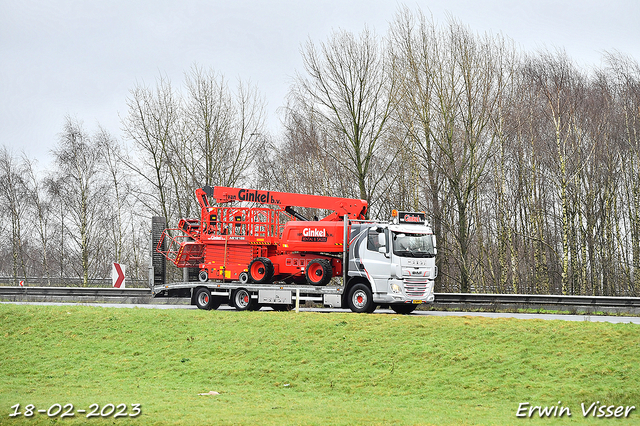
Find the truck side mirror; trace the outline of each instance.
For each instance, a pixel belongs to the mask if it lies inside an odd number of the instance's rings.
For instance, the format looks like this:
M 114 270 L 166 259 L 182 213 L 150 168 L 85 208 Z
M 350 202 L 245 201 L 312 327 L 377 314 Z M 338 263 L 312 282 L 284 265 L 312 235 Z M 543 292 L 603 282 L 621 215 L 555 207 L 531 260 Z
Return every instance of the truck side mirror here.
M 378 235 L 378 243 L 381 247 L 382 249 L 385 245 L 386 247 L 386 240 L 384 232 L 380 232 Z

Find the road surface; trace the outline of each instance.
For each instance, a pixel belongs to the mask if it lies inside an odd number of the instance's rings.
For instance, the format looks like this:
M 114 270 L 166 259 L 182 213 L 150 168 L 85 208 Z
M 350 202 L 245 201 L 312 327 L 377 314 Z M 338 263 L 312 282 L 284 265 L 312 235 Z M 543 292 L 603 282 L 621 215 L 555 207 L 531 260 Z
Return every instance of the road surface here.
M 607 316 L 591 315 L 567 315 L 545 314 L 504 313 L 488 312 L 462 312 L 440 311 L 415 311 L 410 315 L 419 316 L 469 316 L 476 317 L 530 319 L 574 321 L 600 322 L 619 323 L 629 323 L 640 324 L 640 317 Z M 74 303 L 52 302 L 0 302 L 4 304 L 33 305 L 82 306 L 88 306 L 108 308 L 124 308 L 163 309 L 198 309 L 194 306 L 185 304 L 137 304 L 115 303 Z M 350 312 L 344 309 L 324 308 L 300 308 L 300 312 L 316 312 L 327 313 Z M 377 309 L 374 314 L 395 314 L 391 309 Z M 219 308 L 221 310 L 233 310 L 234 308 L 224 305 Z M 264 312 L 270 310 L 269 308 L 263 308 Z

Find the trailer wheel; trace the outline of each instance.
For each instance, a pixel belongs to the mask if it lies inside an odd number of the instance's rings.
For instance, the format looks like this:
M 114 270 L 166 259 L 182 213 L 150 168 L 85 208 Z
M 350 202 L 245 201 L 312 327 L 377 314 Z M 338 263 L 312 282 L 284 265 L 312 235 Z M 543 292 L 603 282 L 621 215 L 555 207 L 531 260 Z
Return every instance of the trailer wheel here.
M 239 275 L 238 279 L 241 284 L 247 284 L 249 281 L 249 276 L 247 272 L 241 272 Z
M 274 269 L 273 264 L 270 259 L 263 257 L 260 257 L 253 259 L 249 266 L 249 276 L 252 281 L 259 284 L 271 282 L 274 273 Z
M 307 282 L 311 285 L 320 286 L 324 286 L 328 284 L 331 279 L 333 271 L 331 265 L 329 261 L 325 259 L 313 259 L 307 266 L 305 271 Z
M 219 307 L 220 303 L 216 298 L 212 297 L 209 289 L 202 287 L 197 289 L 194 298 L 196 306 L 200 309 L 207 310 L 216 309 Z
M 251 310 L 256 310 L 260 308 L 256 301 L 251 298 L 251 294 L 245 289 L 240 288 L 232 292 L 232 303 L 236 310 L 240 311 Z
M 205 269 L 204 269 L 200 271 L 198 277 L 200 282 L 206 282 L 209 280 L 208 273 Z
M 392 303 L 391 308 L 395 313 L 403 315 L 409 314 L 414 311 L 417 307 L 419 305 L 413 304 L 393 304 Z
M 347 302 L 349 307 L 353 312 L 360 313 L 370 313 L 374 311 L 376 307 L 373 301 L 372 293 L 369 287 L 361 283 L 356 284 L 350 289 Z

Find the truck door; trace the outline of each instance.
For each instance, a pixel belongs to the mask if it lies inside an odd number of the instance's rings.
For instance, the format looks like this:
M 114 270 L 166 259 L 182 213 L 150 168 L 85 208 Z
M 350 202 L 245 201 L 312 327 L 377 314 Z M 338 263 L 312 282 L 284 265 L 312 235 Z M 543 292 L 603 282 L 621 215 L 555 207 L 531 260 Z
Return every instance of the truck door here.
M 381 229 L 373 227 L 368 230 L 367 240 L 366 244 L 361 253 L 361 258 L 366 271 L 370 280 L 372 280 L 373 293 L 388 292 L 388 281 L 391 275 L 391 261 L 385 254 L 389 249 L 388 229 Z M 385 234 L 386 246 L 381 246 L 379 234 Z M 384 247 L 384 253 L 379 251 L 380 247 Z

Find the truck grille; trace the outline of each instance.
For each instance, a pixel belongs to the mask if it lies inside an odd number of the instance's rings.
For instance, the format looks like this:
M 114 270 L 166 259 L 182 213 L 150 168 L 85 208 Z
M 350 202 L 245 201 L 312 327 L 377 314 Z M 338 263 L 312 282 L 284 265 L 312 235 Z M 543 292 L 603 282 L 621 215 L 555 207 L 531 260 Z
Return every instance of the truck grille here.
M 428 283 L 424 282 L 413 282 L 405 281 L 405 285 L 404 285 L 407 296 L 414 297 L 424 297 L 427 291 Z

